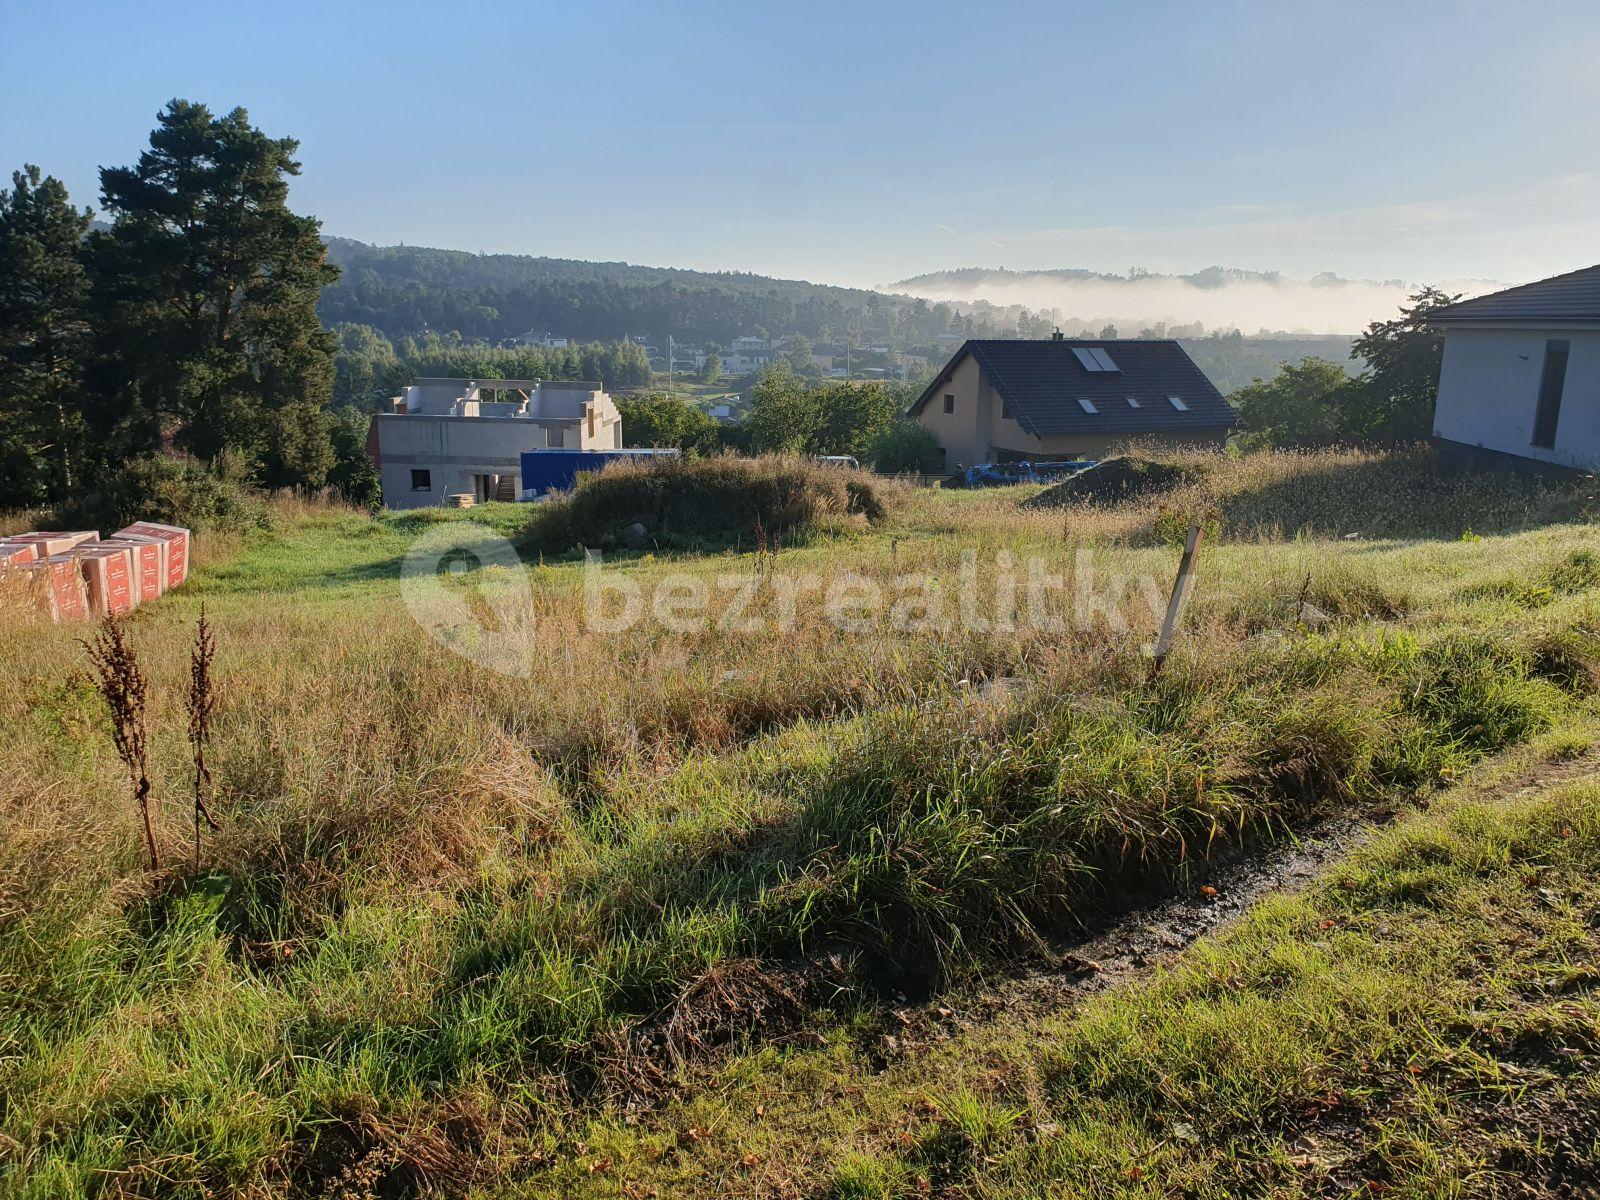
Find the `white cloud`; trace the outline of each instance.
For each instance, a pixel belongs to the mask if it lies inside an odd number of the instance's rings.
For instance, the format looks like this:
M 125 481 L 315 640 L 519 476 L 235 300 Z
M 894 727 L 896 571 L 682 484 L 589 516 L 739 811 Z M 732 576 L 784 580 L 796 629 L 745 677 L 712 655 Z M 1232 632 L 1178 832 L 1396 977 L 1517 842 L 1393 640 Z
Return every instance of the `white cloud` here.
M 1316 211 L 1288 205 L 1233 205 L 1197 212 L 1191 221 L 1167 224 L 1066 227 L 973 233 L 967 241 L 977 251 L 1005 239 L 1009 266 L 1025 262 L 1115 270 L 1133 262 L 1171 273 L 1184 273 L 1216 263 L 1312 276 L 1331 269 L 1346 275 L 1368 275 L 1388 282 L 1237 281 L 1220 288 L 1200 288 L 1172 279 L 1062 281 L 1028 277 L 991 276 L 973 289 L 925 288 L 916 292 L 932 299 L 978 299 L 1058 310 L 1066 317 L 1178 322 L 1222 326 L 1348 332 L 1392 311 L 1418 283 L 1432 283 L 1469 294 L 1492 289 L 1491 280 L 1523 282 L 1600 261 L 1600 172 L 1582 171 L 1498 193 Z

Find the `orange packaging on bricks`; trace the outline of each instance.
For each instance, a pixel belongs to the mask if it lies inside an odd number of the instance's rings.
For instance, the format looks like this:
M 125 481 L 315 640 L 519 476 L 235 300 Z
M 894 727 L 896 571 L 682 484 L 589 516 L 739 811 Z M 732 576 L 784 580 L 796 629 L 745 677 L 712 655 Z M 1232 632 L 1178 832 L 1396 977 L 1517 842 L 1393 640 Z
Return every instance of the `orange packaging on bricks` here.
M 133 557 L 137 587 L 136 603 L 143 603 L 158 598 L 166 589 L 167 567 L 167 543 L 155 538 L 132 534 L 111 536 L 96 545 L 127 548 Z
M 184 528 L 164 525 L 151 522 L 138 522 L 118 531 L 116 536 L 138 535 L 158 538 L 167 544 L 167 566 L 166 587 L 170 589 L 181 585 L 187 577 L 190 545 L 190 531 Z
M 45 559 L 58 554 L 63 554 L 86 542 L 98 541 L 98 533 L 93 531 L 65 532 L 42 531 L 12 535 L 4 540 L 14 543 L 20 542 L 35 544 L 38 558 Z
M 20 568 L 38 557 L 38 543 L 22 542 L 0 541 L 0 570 L 8 567 Z
M 80 547 L 72 553 L 79 564 L 87 588 L 90 610 L 96 617 L 119 616 L 131 612 L 138 602 L 137 583 L 135 577 L 133 549 L 127 545 L 100 547 Z
M 77 558 L 68 552 L 33 562 L 26 568 L 31 578 L 35 597 L 41 609 L 58 622 L 85 621 L 90 615 L 84 578 Z
M 12 609 L 20 607 L 33 608 L 33 576 L 27 569 L 35 560 L 37 547 L 32 543 L 12 543 L 0 541 L 0 608 Z

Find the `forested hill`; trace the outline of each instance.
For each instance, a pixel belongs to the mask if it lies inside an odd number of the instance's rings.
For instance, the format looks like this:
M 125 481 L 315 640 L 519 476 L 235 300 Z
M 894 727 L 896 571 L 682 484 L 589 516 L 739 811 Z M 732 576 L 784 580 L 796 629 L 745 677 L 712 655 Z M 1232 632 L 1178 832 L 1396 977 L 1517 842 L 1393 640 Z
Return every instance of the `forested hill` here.
M 370 326 L 396 344 L 408 338 L 494 344 L 530 332 L 547 332 L 580 343 L 616 343 L 633 334 L 662 345 L 669 334 L 683 343 L 729 343 L 737 336 L 799 334 L 818 342 L 885 343 L 899 350 L 917 349 L 938 362 L 949 346 L 934 346 L 935 335 L 1043 337 L 1063 318 L 1056 312 L 970 302 L 946 303 L 893 294 L 742 273 L 722 273 L 519 255 L 491 255 L 413 246 L 380 247 L 345 238 L 328 238 L 329 257 L 343 269 L 339 281 L 323 291 L 318 311 L 328 326 Z M 1177 336 L 1225 394 L 1312 354 L 1330 358 L 1351 370 L 1349 337 L 1242 337 L 1236 332 L 1126 327 L 1122 336 Z M 1094 336 L 1099 324 L 1082 329 L 1067 320 L 1067 333 Z
M 795 333 L 826 341 L 852 334 L 904 344 L 928 340 L 938 333 L 982 334 L 991 331 L 984 319 L 959 316 L 951 306 L 877 292 L 741 273 L 720 273 L 515 255 L 493 255 L 411 246 L 380 247 L 344 238 L 328 238 L 329 258 L 343 269 L 340 281 L 324 291 L 320 309 L 325 324 L 355 323 L 373 326 L 394 339 L 427 331 L 495 342 L 537 329 L 582 341 L 610 341 L 633 335 L 727 344 L 737 336 L 765 331 L 774 336 Z

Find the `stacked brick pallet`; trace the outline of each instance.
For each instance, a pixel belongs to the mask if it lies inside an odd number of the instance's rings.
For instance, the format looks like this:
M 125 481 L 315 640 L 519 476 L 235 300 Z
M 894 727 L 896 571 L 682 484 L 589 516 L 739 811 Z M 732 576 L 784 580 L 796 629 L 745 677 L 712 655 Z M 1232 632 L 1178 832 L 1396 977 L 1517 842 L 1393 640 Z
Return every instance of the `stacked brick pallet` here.
M 136 606 L 182 584 L 187 576 L 190 552 L 190 532 L 184 528 L 140 521 L 102 540 L 96 532 L 32 532 L 0 539 L 0 573 L 9 596 L 19 595 L 56 621 L 65 622 L 124 615 Z

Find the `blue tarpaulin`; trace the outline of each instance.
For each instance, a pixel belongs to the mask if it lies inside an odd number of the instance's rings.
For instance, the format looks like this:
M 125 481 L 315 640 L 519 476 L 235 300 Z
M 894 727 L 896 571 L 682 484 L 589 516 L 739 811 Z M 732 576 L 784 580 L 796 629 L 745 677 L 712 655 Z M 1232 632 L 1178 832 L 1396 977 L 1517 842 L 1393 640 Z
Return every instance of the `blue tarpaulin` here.
M 610 462 L 677 456 L 681 453 L 677 448 L 665 449 L 570 450 L 556 449 L 529 451 L 521 453 L 521 497 L 526 499 L 573 487 L 578 473 L 600 471 Z

